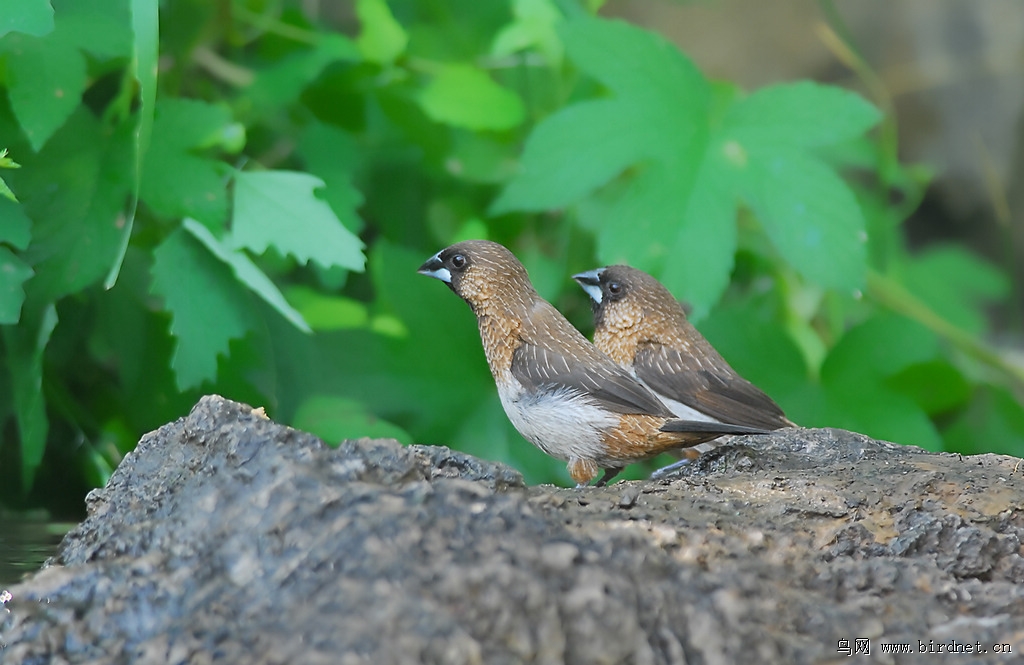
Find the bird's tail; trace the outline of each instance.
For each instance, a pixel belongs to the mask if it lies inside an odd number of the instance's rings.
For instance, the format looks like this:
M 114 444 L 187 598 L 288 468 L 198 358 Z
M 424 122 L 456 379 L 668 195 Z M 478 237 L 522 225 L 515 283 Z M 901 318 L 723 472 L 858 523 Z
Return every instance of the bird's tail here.
M 768 434 L 769 430 L 738 425 L 704 421 L 674 419 L 668 421 L 660 427 L 660 431 L 676 433 L 702 433 L 718 435 L 745 435 Z

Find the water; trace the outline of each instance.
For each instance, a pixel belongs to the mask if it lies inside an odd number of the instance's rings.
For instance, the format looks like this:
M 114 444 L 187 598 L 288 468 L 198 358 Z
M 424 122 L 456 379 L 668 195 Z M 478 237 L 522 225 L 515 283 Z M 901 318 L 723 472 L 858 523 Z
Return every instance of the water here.
M 45 513 L 7 513 L 0 509 L 0 594 L 6 588 L 18 582 L 24 575 L 38 570 L 47 558 L 55 554 L 61 539 L 75 524 L 51 521 Z

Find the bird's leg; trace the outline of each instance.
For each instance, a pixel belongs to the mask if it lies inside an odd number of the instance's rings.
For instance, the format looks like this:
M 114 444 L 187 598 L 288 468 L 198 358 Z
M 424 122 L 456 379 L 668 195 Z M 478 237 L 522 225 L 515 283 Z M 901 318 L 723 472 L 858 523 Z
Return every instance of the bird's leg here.
M 602 478 L 596 483 L 595 487 L 604 487 L 615 477 L 622 471 L 624 467 L 617 468 L 609 468 L 605 469 Z
M 668 476 L 680 469 L 692 464 L 695 458 L 684 458 L 676 462 L 657 469 L 650 474 L 649 479 L 654 480 L 659 480 Z

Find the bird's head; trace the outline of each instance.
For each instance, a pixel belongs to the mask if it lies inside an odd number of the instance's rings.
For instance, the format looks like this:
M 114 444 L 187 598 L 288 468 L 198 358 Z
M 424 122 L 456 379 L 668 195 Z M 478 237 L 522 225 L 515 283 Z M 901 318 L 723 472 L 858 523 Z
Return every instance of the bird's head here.
M 644 319 L 669 319 L 685 315 L 681 305 L 658 280 L 644 272 L 626 265 L 614 265 L 573 275 L 573 279 L 583 288 L 590 298 L 595 317 L 595 325 L 599 328 L 603 326 L 627 327 L 635 325 Z
M 523 265 L 507 248 L 495 242 L 484 240 L 468 240 L 449 246 L 428 259 L 417 271 L 421 274 L 435 278 L 444 282 L 477 312 L 493 303 L 499 303 L 507 307 L 519 302 L 524 302 L 536 294 Z

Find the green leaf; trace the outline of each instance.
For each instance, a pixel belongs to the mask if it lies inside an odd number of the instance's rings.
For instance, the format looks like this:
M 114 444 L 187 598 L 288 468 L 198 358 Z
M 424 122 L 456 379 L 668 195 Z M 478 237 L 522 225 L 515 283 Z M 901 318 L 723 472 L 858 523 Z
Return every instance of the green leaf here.
M 449 173 L 462 180 L 475 183 L 496 184 L 503 183 L 515 174 L 516 162 L 509 145 L 491 139 L 488 135 L 466 131 L 455 131 L 452 136 L 453 140 L 452 151 L 445 164 Z
M 674 170 L 660 162 L 646 164 L 619 186 L 607 188 L 585 205 L 580 205 L 580 215 L 586 226 L 599 229 L 597 248 L 600 262 L 604 264 L 628 263 L 651 272 L 658 272 L 664 264 L 670 262 L 668 241 L 673 240 L 679 232 L 680 212 L 676 204 L 685 203 L 694 183 L 688 170 Z
M 908 396 L 930 415 L 942 414 L 970 400 L 971 387 L 962 373 L 946 360 L 936 359 L 911 365 L 893 376 L 886 382 L 887 386 L 900 393 Z
M 278 312 L 298 329 L 308 333 L 312 331 L 300 313 L 289 304 L 275 285 L 243 252 L 227 248 L 203 225 L 193 219 L 186 219 L 182 225 L 192 236 L 200 241 L 211 253 L 230 267 L 238 280 Z
M 34 269 L 37 275 L 27 285 L 30 295 L 40 302 L 54 302 L 65 295 L 76 292 L 102 279 L 117 256 L 119 240 L 125 223 L 124 204 L 129 197 L 132 175 L 132 124 L 125 122 L 112 128 L 104 127 L 88 109 L 81 106 L 37 155 L 25 155 L 24 168 L 12 173 L 12 181 L 22 193 L 22 208 L 33 221 L 33 238 L 23 257 Z
M 850 379 L 859 384 L 870 378 L 878 379 L 893 376 L 913 364 L 931 360 L 938 352 L 938 340 L 934 334 L 923 326 L 909 319 L 894 314 L 878 314 L 846 332 L 829 354 L 822 368 L 822 381 L 837 383 Z
M 613 99 L 579 103 L 565 108 L 539 124 L 530 135 L 524 147 L 519 174 L 510 182 L 491 207 L 492 214 L 503 214 L 514 210 L 535 211 L 560 208 L 575 202 L 608 182 L 644 154 L 644 149 L 630 132 L 607 132 L 608 121 L 624 114 L 623 104 Z M 603 140 L 594 140 L 594 136 L 601 136 Z
M 0 151 L 0 168 L 13 169 L 20 168 L 20 164 L 16 163 L 13 159 L 7 156 L 7 149 L 5 148 Z M 0 177 L 0 195 L 10 201 L 17 202 L 17 198 L 13 192 L 3 179 Z
M 16 202 L 5 198 L 0 198 L 0 242 L 9 244 L 17 249 L 24 250 L 28 247 L 31 237 L 31 220 L 26 215 L 22 206 Z
M 581 69 L 615 92 L 614 98 L 579 103 L 557 112 L 536 126 L 524 149 L 520 171 L 494 203 L 490 211 L 497 214 L 515 210 L 541 210 L 564 207 L 578 202 L 581 223 L 596 233 L 599 260 L 603 263 L 626 262 L 659 275 L 675 246 L 701 241 L 707 231 L 687 228 L 687 209 L 706 149 L 711 87 L 692 63 L 675 48 L 654 34 L 620 23 L 580 17 L 560 26 L 568 57 Z M 721 293 L 721 274 L 715 276 L 708 292 Z M 717 236 L 728 245 L 735 232 Z M 681 285 L 683 274 L 672 275 L 675 285 Z M 723 264 L 716 272 L 727 274 L 729 264 Z M 727 246 L 727 255 L 735 250 Z
M 944 433 L 947 449 L 967 454 L 977 454 L 993 452 L 1024 458 L 1024 408 L 1012 392 L 1004 388 L 984 384 L 975 390 L 968 408 Z
M 899 272 L 907 288 L 947 321 L 964 330 L 976 334 L 983 334 L 987 328 L 987 318 L 983 308 L 984 304 L 1004 298 L 1010 293 L 1010 280 L 1002 271 L 960 247 L 952 246 L 941 246 L 928 249 L 909 259 Z
M 250 86 L 246 89 L 244 98 L 238 105 L 259 117 L 265 116 L 291 104 L 297 99 L 307 85 L 315 79 L 329 64 L 340 61 L 357 61 L 361 59 L 359 51 L 351 40 L 341 34 L 327 33 L 318 37 L 312 49 L 292 54 L 276 61 L 272 66 L 259 72 Z
M 331 445 L 335 445 L 345 440 L 365 437 L 378 438 L 393 438 L 405 444 L 412 443 L 412 437 L 403 429 L 393 424 L 378 418 L 368 411 L 364 405 L 356 400 L 334 395 L 313 395 L 305 400 L 299 407 L 292 421 L 292 427 L 312 433 Z
M 145 155 L 149 146 L 155 115 L 159 46 L 159 13 L 158 0 L 131 0 L 132 48 L 132 65 L 135 78 L 139 85 L 140 99 L 135 137 L 134 178 L 126 223 L 122 232 L 118 252 L 105 280 L 104 288 L 109 289 L 114 286 L 121 269 L 134 226 L 134 222 L 141 190 Z
M 127 57 L 132 55 L 132 10 L 139 0 L 62 0 L 57 4 L 55 36 L 97 56 L 107 58 Z M 153 6 L 157 3 L 153 0 L 141 0 Z
M 838 175 L 810 151 L 858 136 L 879 119 L 878 111 L 852 93 L 808 83 L 772 87 L 742 99 L 730 85 L 711 86 L 689 60 L 663 39 L 621 23 L 578 17 L 559 25 L 569 59 L 612 92 L 612 99 L 580 102 L 562 109 L 538 124 L 526 142 L 519 171 L 492 205 L 491 212 L 540 211 L 576 205 L 581 224 L 595 233 L 599 259 L 604 263 L 624 261 L 653 273 L 694 306 L 700 317 L 725 292 L 737 244 L 735 213 L 738 202 L 745 199 L 757 214 L 776 248 L 803 277 L 818 285 L 850 292 L 863 286 L 866 258 L 865 222 L 854 195 Z
M 409 38 L 402 27 L 394 18 L 385 0 L 357 0 L 356 13 L 362 25 L 362 30 L 356 42 L 364 58 L 368 61 L 380 64 L 390 64 L 404 52 Z
M 339 266 L 358 271 L 364 270 L 363 243 L 343 225 L 328 205 L 315 195 L 315 189 L 325 186 L 323 181 L 309 174 L 283 171 L 265 171 L 261 172 L 240 172 L 236 175 L 234 194 L 234 211 L 231 232 L 226 241 L 231 248 L 245 247 L 260 255 L 271 245 L 283 254 L 290 255 L 303 263 L 312 260 L 324 267 Z
M 866 236 L 864 218 L 852 192 L 836 173 L 817 160 L 797 152 L 782 149 L 770 154 L 760 154 L 751 146 L 745 168 L 737 168 L 736 175 L 743 195 L 761 220 L 778 250 L 805 278 L 822 286 L 851 292 L 863 287 L 866 267 Z M 722 150 L 742 149 L 726 143 Z
M 39 151 L 57 129 L 61 127 L 80 103 L 86 83 L 86 62 L 76 46 L 58 38 L 55 33 L 42 37 L 32 37 L 14 33 L 5 36 L 0 44 L 0 51 L 6 52 L 9 97 L 12 109 L 33 149 Z
M 766 87 L 733 105 L 728 111 L 723 122 L 740 142 L 786 148 L 828 146 L 857 138 L 881 120 L 881 113 L 872 105 L 855 93 L 838 88 L 805 81 Z
M 1 327 L 6 350 L 7 361 L 12 381 L 14 408 L 21 442 L 22 486 L 26 492 L 31 488 L 46 447 L 48 424 L 42 387 L 43 354 L 58 320 L 54 304 L 48 304 L 39 311 L 27 313 L 18 327 Z
M 33 276 L 34 271 L 16 255 L 0 244 L 0 325 L 16 324 L 19 320 L 21 315 L 21 310 L 25 297 L 23 283 Z
M 562 16 L 550 0 L 513 0 L 514 21 L 503 28 L 496 35 L 491 48 L 492 55 L 499 57 L 508 56 L 526 49 L 535 48 L 544 55 L 550 66 L 560 66 L 564 50 L 555 28 Z
M 418 100 L 426 115 L 435 121 L 473 130 L 506 130 L 516 127 L 523 121 L 524 109 L 518 95 L 494 82 L 486 73 L 473 66 L 465 64 L 451 64 L 442 66 L 431 81 L 419 94 Z
M 625 103 L 657 117 L 661 129 L 679 112 L 672 134 L 662 137 L 672 143 L 676 134 L 685 133 L 684 120 L 707 94 L 707 82 L 691 61 L 673 45 L 659 36 L 626 23 L 589 18 L 580 18 L 560 24 L 559 30 L 571 60 L 587 73 L 606 86 Z M 611 126 L 625 126 L 641 132 L 648 139 L 657 131 L 649 127 L 615 124 Z
M 661 281 L 680 300 L 692 304 L 691 320 L 698 321 L 703 319 L 712 304 L 717 302 L 728 286 L 734 263 L 734 257 L 738 240 L 734 198 L 731 194 L 727 178 L 714 162 L 707 160 L 700 171 L 683 214 L 681 226 L 675 238 L 675 245 L 668 250 L 669 257 L 686 257 L 686 260 L 665 260 L 660 276 Z
M 240 338 L 255 327 L 256 320 L 247 294 L 226 265 L 209 252 L 205 247 L 183 228 L 179 228 L 166 238 L 153 252 L 151 292 L 164 300 L 165 308 L 172 316 L 171 333 L 177 340 L 171 363 L 179 390 L 184 390 L 215 378 L 217 373 L 217 356 L 228 354 L 230 340 Z
M 918 445 L 931 450 L 942 450 L 941 438 L 923 408 L 908 396 L 895 391 L 889 379 L 914 364 L 931 361 L 939 353 L 938 340 L 933 333 L 915 322 L 896 315 L 877 315 L 848 331 L 826 357 L 821 370 L 821 379 L 828 403 L 827 421 L 829 425 L 853 429 L 871 436 L 901 443 Z
M 230 111 L 224 107 L 211 105 L 200 101 L 180 99 L 166 99 L 157 104 L 151 141 L 144 155 L 140 191 L 141 199 L 157 213 L 172 219 L 192 217 L 212 229 L 221 229 L 227 216 L 228 206 L 225 177 L 227 169 L 223 162 L 194 154 L 199 148 L 217 142 L 232 122 Z
M 350 135 L 332 126 L 322 123 L 311 123 L 302 136 L 299 143 L 299 149 L 309 172 L 321 178 L 325 184 L 322 193 L 324 199 L 348 230 L 357 233 L 363 230 L 365 223 L 357 213 L 364 200 L 362 193 L 356 187 L 353 181 L 353 173 L 358 162 L 358 156 L 354 140 Z
M 343 330 L 357 328 L 365 328 L 369 323 L 369 316 L 366 305 L 353 299 L 325 294 L 305 286 L 298 285 L 286 289 L 287 297 L 294 305 L 311 328 L 318 331 Z
M 10 32 L 20 32 L 28 35 L 43 36 L 52 31 L 54 26 L 53 13 L 49 0 L 5 0 L 4 12 L 0 12 L 0 38 Z

